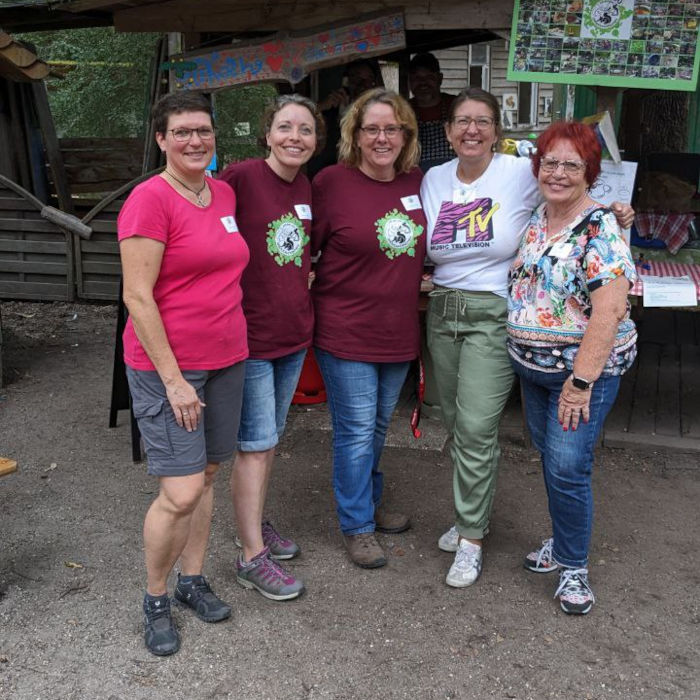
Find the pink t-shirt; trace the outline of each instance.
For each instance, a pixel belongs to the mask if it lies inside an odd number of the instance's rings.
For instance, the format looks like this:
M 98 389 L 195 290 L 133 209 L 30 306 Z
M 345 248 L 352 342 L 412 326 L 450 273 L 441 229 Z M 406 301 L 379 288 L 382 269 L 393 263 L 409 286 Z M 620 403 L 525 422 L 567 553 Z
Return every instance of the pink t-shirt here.
M 419 327 L 418 304 L 421 276 L 425 255 L 426 221 L 419 195 L 422 174 L 418 168 L 407 174 L 399 174 L 392 182 L 380 182 L 367 177 L 358 169 L 337 165 L 322 170 L 313 180 L 314 219 L 312 229 L 312 251 L 322 253 L 316 269 L 316 280 L 312 289 L 316 317 L 314 345 L 343 359 L 367 362 L 401 362 L 416 358 L 419 352 Z
M 160 270 L 153 292 L 169 342 L 181 370 L 196 369 L 219 369 L 244 360 L 248 355 L 245 318 L 242 309 L 240 279 L 249 257 L 247 245 L 239 233 L 235 218 L 235 196 L 230 187 L 223 182 L 208 180 L 212 196 L 211 204 L 205 208 L 198 207 L 181 196 L 160 176 L 156 176 L 135 187 L 123 206 L 118 218 L 118 237 L 120 241 L 133 236 L 141 236 L 161 241 L 165 246 Z M 129 318 L 123 336 L 125 363 L 136 370 L 155 370 L 153 365 L 140 343 Z
M 313 329 L 313 308 L 308 287 L 308 275 L 310 270 L 311 186 L 305 175 L 300 172 L 292 182 L 288 182 L 278 176 L 263 159 L 255 159 L 229 165 L 220 176 L 235 190 L 237 202 L 236 218 L 241 234 L 249 246 L 251 258 L 242 278 L 243 306 L 248 326 L 248 340 L 251 357 L 257 359 L 273 359 L 296 352 L 311 345 Z

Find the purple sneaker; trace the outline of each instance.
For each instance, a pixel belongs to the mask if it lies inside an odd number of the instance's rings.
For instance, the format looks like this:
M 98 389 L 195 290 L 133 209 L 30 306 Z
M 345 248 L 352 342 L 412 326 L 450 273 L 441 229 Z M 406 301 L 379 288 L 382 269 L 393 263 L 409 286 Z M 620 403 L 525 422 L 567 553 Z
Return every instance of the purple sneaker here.
M 280 535 L 269 521 L 262 522 L 262 537 L 264 546 L 269 548 L 271 558 L 278 560 L 286 560 L 297 556 L 300 552 L 299 546 L 293 541 Z M 235 536 L 235 543 L 237 547 L 242 548 L 242 543 L 238 536 Z
M 237 582 L 245 588 L 253 588 L 257 590 L 265 597 L 272 600 L 281 601 L 293 599 L 299 596 L 304 590 L 304 584 L 289 573 L 271 557 L 269 548 L 265 547 L 262 552 L 255 557 L 249 562 L 244 562 L 241 553 L 236 560 Z

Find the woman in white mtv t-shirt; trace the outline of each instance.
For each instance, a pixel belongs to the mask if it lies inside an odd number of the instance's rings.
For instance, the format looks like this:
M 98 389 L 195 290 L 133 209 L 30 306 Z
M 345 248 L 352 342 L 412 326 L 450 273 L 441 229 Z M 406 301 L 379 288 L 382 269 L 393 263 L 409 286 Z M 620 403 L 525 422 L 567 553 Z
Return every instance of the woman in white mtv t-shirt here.
M 452 104 L 445 130 L 457 158 L 429 170 L 422 183 L 421 197 L 428 224 L 428 257 L 436 264 L 427 315 L 427 337 L 443 419 L 449 435 L 454 472 L 455 525 L 439 538 L 439 548 L 456 554 L 446 579 L 447 585 L 463 588 L 475 582 L 481 571 L 483 538 L 488 532 L 499 458 L 498 423 L 512 386 L 513 374 L 506 349 L 507 287 L 508 271 L 531 213 L 541 199 L 529 159 L 495 153 L 501 132 L 499 103 L 494 96 L 479 88 L 465 88 Z M 620 225 L 631 224 L 632 208 L 612 205 L 620 214 Z

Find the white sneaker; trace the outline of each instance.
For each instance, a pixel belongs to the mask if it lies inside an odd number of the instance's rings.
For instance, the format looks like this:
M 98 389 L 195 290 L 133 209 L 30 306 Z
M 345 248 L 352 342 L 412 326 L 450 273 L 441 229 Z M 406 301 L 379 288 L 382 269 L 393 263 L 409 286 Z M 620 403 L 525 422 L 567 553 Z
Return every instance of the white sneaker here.
M 447 552 L 456 552 L 458 547 L 459 535 L 456 526 L 453 526 L 441 536 L 438 541 L 438 546 L 440 550 Z M 482 533 L 484 537 L 489 533 L 489 529 L 487 526 Z
M 447 552 L 456 552 L 458 548 L 459 535 L 456 526 L 452 526 L 449 530 L 441 535 L 438 541 L 438 546 L 440 550 Z
M 473 584 L 478 578 L 481 572 L 482 566 L 482 547 L 463 539 L 459 544 L 456 552 L 455 559 L 450 569 L 446 578 L 447 585 L 459 588 L 467 587 Z

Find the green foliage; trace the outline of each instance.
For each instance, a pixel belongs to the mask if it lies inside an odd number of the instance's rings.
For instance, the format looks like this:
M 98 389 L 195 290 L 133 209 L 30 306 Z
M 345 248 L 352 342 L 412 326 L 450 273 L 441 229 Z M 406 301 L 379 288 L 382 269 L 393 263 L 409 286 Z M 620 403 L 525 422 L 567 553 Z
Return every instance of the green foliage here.
M 266 151 L 257 145 L 257 138 L 260 132 L 260 119 L 266 106 L 277 93 L 273 84 L 259 84 L 221 90 L 215 94 L 215 112 L 217 127 L 217 156 L 220 169 L 231 162 L 264 155 Z
M 114 138 L 143 136 L 146 131 L 151 70 L 159 35 L 151 33 L 119 33 L 110 28 L 83 29 L 39 32 L 15 36 L 33 46 L 41 60 L 71 63 L 52 66 L 64 78 L 51 78 L 48 82 L 50 104 L 59 137 L 97 137 Z M 269 83 L 221 90 L 215 94 L 218 168 L 231 162 L 265 154 L 257 144 L 261 116 L 265 106 L 276 93 L 275 87 Z
M 126 34 L 115 32 L 112 27 L 83 29 L 40 32 L 17 36 L 22 40 L 33 45 L 41 60 L 74 62 L 74 65 L 56 66 L 65 78 L 49 80 L 49 99 L 59 137 L 132 137 L 144 135 L 145 127 L 149 78 L 158 35 L 151 33 Z

